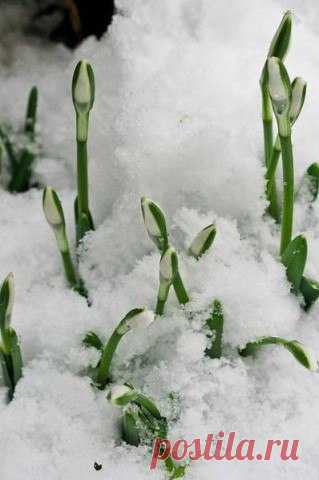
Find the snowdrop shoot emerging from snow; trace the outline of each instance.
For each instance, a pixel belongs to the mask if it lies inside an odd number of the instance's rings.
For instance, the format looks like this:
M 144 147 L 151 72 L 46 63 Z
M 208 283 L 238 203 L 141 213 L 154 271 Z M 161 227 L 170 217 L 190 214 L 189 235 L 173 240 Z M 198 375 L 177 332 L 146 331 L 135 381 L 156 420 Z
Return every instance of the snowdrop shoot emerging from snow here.
M 16 385 L 22 375 L 22 358 L 18 338 L 15 331 L 11 326 L 11 318 L 14 300 L 14 281 L 12 273 L 10 273 L 3 282 L 0 291 L 0 362 L 2 369 L 2 374 L 5 385 L 8 387 L 9 399 L 10 401 L 13 397 Z
M 191 244 L 189 248 L 189 254 L 198 260 L 204 254 L 209 250 L 213 243 L 216 235 L 216 230 L 215 225 L 211 224 L 199 232 L 194 239 Z
M 101 356 L 99 363 L 92 373 L 92 378 L 102 390 L 110 380 L 109 375 L 112 359 L 120 341 L 125 334 L 132 330 L 140 328 L 146 328 L 153 322 L 155 317 L 153 312 L 148 310 L 145 308 L 136 308 L 127 313 L 127 314 L 120 322 L 110 337 L 105 346 L 99 341 Z M 97 343 L 96 340 L 97 336 L 91 332 L 85 338 L 84 343 L 88 346 L 92 346 L 96 348 Z
M 88 173 L 88 163 L 87 144 L 90 112 L 93 106 L 95 95 L 95 84 L 93 71 L 91 66 L 86 61 L 82 60 L 78 64 L 75 69 L 72 82 L 72 92 L 73 102 L 76 113 L 76 130 L 77 152 L 77 186 L 78 192 L 75 204 L 75 216 L 77 240 L 78 244 L 87 232 L 94 229 L 94 225 L 90 211 L 89 206 Z
M 2 142 L 8 158 L 8 168 L 10 176 L 8 186 L 9 192 L 24 192 L 31 188 L 31 183 L 33 172 L 34 163 L 39 151 L 39 146 L 36 140 L 36 122 L 37 116 L 38 94 L 37 86 L 31 88 L 28 98 L 27 106 L 24 125 L 22 132 L 16 132 L 9 126 L 5 125 L 0 125 L 0 139 Z
M 294 172 L 293 157 L 291 137 L 291 128 L 289 115 L 291 103 L 292 94 L 290 82 L 288 74 L 281 60 L 275 57 L 270 57 L 267 62 L 268 78 L 268 89 L 277 121 L 279 135 L 282 153 L 283 175 L 283 206 L 281 232 L 280 252 L 281 256 L 291 241 L 293 225 L 294 189 Z
M 309 370 L 316 372 L 318 371 L 318 360 L 316 356 L 304 345 L 296 340 L 292 340 L 292 341 L 277 337 L 262 337 L 253 342 L 247 344 L 244 349 L 240 350 L 240 354 L 243 356 L 253 355 L 257 350 L 266 345 L 280 345 L 287 349 L 302 366 Z
M 56 192 L 50 187 L 45 187 L 43 194 L 43 210 L 48 223 L 54 232 L 59 252 L 60 252 L 63 264 L 65 276 L 69 285 L 72 288 L 82 295 L 86 297 L 87 295 L 82 283 L 76 271 L 71 255 L 66 230 L 65 220 L 62 205 Z
M 141 202 L 141 206 L 143 217 L 144 222 L 146 230 L 150 238 L 161 252 L 166 250 L 168 246 L 168 236 L 166 224 L 165 216 L 163 212 L 159 206 L 154 202 L 146 197 L 142 197 Z
M 262 98 L 262 115 L 263 123 L 264 145 L 264 154 L 265 166 L 269 169 L 273 147 L 273 132 L 272 109 L 268 89 L 268 82 L 267 61 L 265 62 L 260 79 L 260 83 Z M 287 53 L 290 43 L 292 23 L 292 16 L 290 11 L 285 13 L 285 14 L 273 38 L 266 58 L 277 57 L 283 61 Z M 276 183 L 274 179 L 270 190 L 269 188 L 267 197 L 270 203 L 269 208 L 270 215 L 277 221 L 279 221 L 279 208 L 278 204 Z

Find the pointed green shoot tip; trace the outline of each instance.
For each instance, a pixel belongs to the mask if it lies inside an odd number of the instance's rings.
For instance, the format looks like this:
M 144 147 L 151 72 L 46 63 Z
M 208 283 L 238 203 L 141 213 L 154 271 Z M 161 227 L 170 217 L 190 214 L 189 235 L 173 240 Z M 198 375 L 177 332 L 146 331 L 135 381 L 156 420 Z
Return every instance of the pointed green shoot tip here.
M 244 348 L 238 352 L 243 356 L 254 355 L 257 350 L 266 345 L 280 345 L 287 349 L 301 365 L 309 370 L 314 371 L 318 371 L 318 360 L 316 356 L 304 345 L 298 341 L 294 340 L 290 341 L 279 337 L 262 337 L 253 342 L 249 342 Z
M 216 234 L 216 228 L 214 224 L 211 224 L 200 231 L 194 239 L 191 244 L 189 248 L 189 254 L 195 258 L 198 259 L 208 251 L 212 245 L 214 241 Z
M 65 226 L 65 222 L 63 210 L 60 200 L 55 190 L 48 186 L 43 190 L 43 210 L 48 223 L 54 229 Z
M 0 291 L 0 329 L 4 331 L 8 329 L 10 326 L 12 312 L 14 300 L 14 278 L 11 272 L 5 279 L 2 284 Z
M 319 165 L 318 163 L 314 163 L 309 166 L 307 170 L 306 175 L 308 181 L 308 185 L 309 191 L 311 195 L 311 200 L 312 202 L 316 200 L 318 196 L 319 186 Z
M 38 90 L 36 86 L 33 86 L 30 91 L 28 99 L 26 114 L 25 123 L 25 132 L 33 135 L 35 130 L 36 118 L 37 113 L 38 95 Z
M 94 74 L 91 65 L 84 60 L 81 60 L 77 65 L 75 69 L 72 81 L 72 96 L 75 109 L 79 115 L 83 114 L 85 115 L 89 113 L 93 106 L 95 94 L 95 87 Z
M 292 24 L 292 15 L 291 11 L 287 11 L 284 15 L 280 24 L 271 42 L 267 57 L 277 57 L 284 60 L 289 48 L 291 36 Z
M 305 80 L 300 77 L 296 77 L 293 81 L 291 85 L 292 92 L 292 96 L 290 108 L 289 113 L 290 121 L 292 125 L 295 123 L 299 116 L 304 104 L 306 93 L 307 88 L 307 84 Z
M 300 286 L 300 291 L 302 294 L 304 298 L 305 303 L 304 308 L 307 312 L 311 307 L 315 302 L 316 302 L 319 297 L 319 283 L 315 281 L 305 277 L 303 277 Z
M 150 199 L 142 196 L 141 201 L 141 206 L 143 218 L 146 230 L 150 238 L 155 244 L 162 253 L 168 246 L 168 236 L 166 223 L 165 216 L 161 208 L 154 202 Z
M 291 283 L 296 294 L 299 292 L 307 257 L 307 240 L 302 234 L 293 239 L 290 243 L 284 252 L 282 256 L 282 262 L 286 268 L 286 273 L 288 279 Z

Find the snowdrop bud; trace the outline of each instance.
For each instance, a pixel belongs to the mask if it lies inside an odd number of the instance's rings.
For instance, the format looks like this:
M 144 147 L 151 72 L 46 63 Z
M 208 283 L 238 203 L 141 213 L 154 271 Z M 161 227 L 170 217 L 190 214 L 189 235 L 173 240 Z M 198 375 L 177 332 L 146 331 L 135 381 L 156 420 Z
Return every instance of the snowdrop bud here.
M 94 102 L 95 89 L 94 74 L 91 66 L 86 61 L 82 60 L 77 65 L 74 72 L 72 83 L 72 93 L 74 106 L 78 114 L 88 114 L 92 107 Z
M 5 279 L 2 284 L 0 291 L 0 329 L 5 330 L 9 328 L 10 324 L 13 306 L 14 300 L 14 278 L 11 272 Z
M 267 57 L 277 57 L 283 60 L 287 53 L 289 47 L 291 35 L 292 23 L 292 13 L 288 10 L 284 15 L 282 20 L 273 38 L 270 46 L 269 51 Z
M 212 245 L 216 235 L 216 230 L 215 225 L 211 224 L 200 231 L 194 239 L 189 248 L 189 252 L 191 256 L 195 257 L 197 259 L 201 257 Z
M 268 90 L 272 103 L 275 115 L 276 115 L 278 123 L 279 134 L 283 136 L 288 136 L 290 133 L 290 127 L 289 112 L 291 101 L 291 88 L 288 74 L 283 64 L 279 58 L 272 57 L 267 60 L 268 84 Z
M 118 328 L 117 327 L 117 332 L 119 335 L 123 335 L 129 331 L 133 329 L 143 328 L 147 328 L 154 320 L 155 316 L 154 312 L 145 308 L 138 308 L 130 311 L 121 322 Z
M 64 216 L 62 208 L 61 203 L 56 192 L 50 187 L 45 187 L 43 194 L 43 208 L 45 216 L 48 222 L 52 228 L 56 228 L 64 225 L 65 223 Z
M 293 354 L 297 361 L 303 365 L 306 368 L 312 371 L 318 371 L 318 359 L 310 349 L 301 343 L 297 341 L 290 341 L 285 347 Z
M 167 283 L 172 283 L 176 274 L 178 270 L 178 261 L 176 252 L 174 248 L 173 247 L 169 247 L 163 254 L 160 261 L 160 279 L 166 282 Z
M 133 388 L 123 384 L 124 385 L 114 385 L 110 390 L 108 393 L 107 398 L 113 405 L 118 406 L 124 406 L 126 405 L 135 399 L 137 395 L 137 393 Z
M 50 187 L 45 187 L 43 194 L 43 208 L 45 216 L 49 224 L 53 229 L 60 252 L 67 252 L 69 247 L 65 231 L 65 222 L 64 215 L 61 203 L 56 192 Z
M 141 200 L 141 205 L 142 211 L 145 227 L 149 236 L 161 252 L 167 247 L 168 243 L 168 237 L 165 218 L 164 214 L 160 207 L 155 203 L 151 200 L 143 196 Z
M 291 125 L 295 123 L 302 109 L 305 99 L 307 84 L 301 77 L 298 77 L 293 80 L 291 87 L 292 89 L 292 96 L 290 109 L 289 113 Z

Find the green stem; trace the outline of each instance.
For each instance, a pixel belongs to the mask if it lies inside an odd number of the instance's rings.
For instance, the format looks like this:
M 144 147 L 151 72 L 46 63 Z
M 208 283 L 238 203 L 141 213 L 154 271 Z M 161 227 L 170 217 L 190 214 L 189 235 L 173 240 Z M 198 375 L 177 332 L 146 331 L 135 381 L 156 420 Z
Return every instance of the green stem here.
M 205 350 L 206 355 L 213 359 L 216 358 L 220 358 L 222 354 L 222 340 L 223 332 L 224 318 L 223 311 L 221 303 L 218 300 L 214 300 L 212 312 L 206 323 L 210 331 L 210 335 L 212 339 L 210 347 Z
M 264 146 L 265 164 L 267 168 L 269 165 L 272 150 L 273 146 L 273 128 L 272 124 L 273 124 L 272 120 L 263 120 L 264 141 Z
M 78 194 L 78 204 L 79 214 L 84 213 L 89 214 L 88 184 L 88 174 L 87 145 L 87 141 L 77 141 L 77 172 Z
M 101 388 L 104 388 L 108 382 L 109 378 L 109 372 L 114 353 L 123 335 L 120 335 L 116 329 L 111 336 L 104 348 L 102 354 L 100 362 L 98 366 L 97 382 Z
M 169 291 L 171 284 L 163 281 L 160 281 L 160 283 L 155 311 L 156 315 L 163 315 L 166 302 L 168 297 Z
M 176 295 L 178 300 L 180 304 L 184 305 L 184 304 L 188 303 L 189 299 L 189 297 L 185 288 L 181 277 L 178 271 L 173 281 L 173 284 Z
M 268 168 L 270 164 L 273 148 L 273 132 L 272 109 L 271 104 L 268 93 L 266 87 L 262 86 L 262 113 L 263 123 L 264 145 L 264 156 L 265 166 Z M 269 204 L 268 211 L 271 216 L 277 221 L 279 220 L 279 214 L 276 183 L 274 179 L 268 196 Z
M 71 288 L 77 289 L 78 285 L 78 280 L 76 272 L 69 250 L 65 251 L 61 251 L 61 253 L 65 274 L 66 278 Z
M 294 177 L 293 154 L 292 148 L 291 135 L 285 136 L 280 136 L 280 140 L 282 152 L 283 176 L 283 202 L 282 223 L 281 232 L 280 255 L 284 252 L 291 240 L 292 235 L 293 223 L 294 192 Z
M 276 148 L 276 143 L 273 149 L 269 165 L 266 172 L 265 178 L 268 180 L 267 191 L 271 188 L 272 182 L 275 177 L 275 175 L 279 160 L 281 152 L 281 147 L 280 149 Z

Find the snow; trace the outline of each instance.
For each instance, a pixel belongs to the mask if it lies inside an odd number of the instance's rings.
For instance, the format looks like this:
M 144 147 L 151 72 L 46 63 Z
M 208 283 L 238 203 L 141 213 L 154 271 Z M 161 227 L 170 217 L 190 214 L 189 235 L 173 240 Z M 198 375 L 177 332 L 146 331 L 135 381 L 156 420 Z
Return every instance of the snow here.
M 317 51 L 319 10 L 315 1 L 285 0 L 227 2 L 204 0 L 120 0 L 113 24 L 101 42 L 89 38 L 74 53 L 25 34 L 25 7 L 1 5 L 0 32 L 0 88 L 1 118 L 21 125 L 29 88 L 35 83 L 39 88 L 39 126 L 43 148 L 35 173 L 40 182 L 56 188 L 63 204 L 70 244 L 74 245 L 73 207 L 75 180 L 75 118 L 71 95 L 71 80 L 75 65 L 82 57 L 94 66 L 97 94 L 90 118 L 89 145 L 92 213 L 98 229 L 86 237 L 80 258 L 80 270 L 93 302 L 89 309 L 84 299 L 66 287 L 53 233 L 43 215 L 41 189 L 18 195 L 9 194 L 2 185 L 0 191 L 1 211 L 0 279 L 13 271 L 16 287 L 12 324 L 20 336 L 25 368 L 13 402 L 5 404 L 5 387 L 0 387 L 0 480 L 69 479 L 137 480 L 166 478 L 163 470 L 149 471 L 150 453 L 143 447 L 135 448 L 120 443 L 118 424 L 120 410 L 106 402 L 106 392 L 94 391 L 84 370 L 97 362 L 96 351 L 84 348 L 81 341 L 90 329 L 106 340 L 127 312 L 136 306 L 154 310 L 158 286 L 160 254 L 145 232 L 139 198 L 144 195 L 157 202 L 165 210 L 171 243 L 178 251 L 179 270 L 192 300 L 181 309 L 171 289 L 165 315 L 146 328 L 127 332 L 120 344 L 111 370 L 117 384 L 128 381 L 152 397 L 169 420 L 169 438 L 205 439 L 208 433 L 236 431 L 238 438 L 254 438 L 262 448 L 267 439 L 300 439 L 300 461 L 282 462 L 275 456 L 271 462 L 196 461 L 187 470 L 186 479 L 201 480 L 223 477 L 230 479 L 318 479 L 319 376 L 301 367 L 286 350 L 277 346 L 262 349 L 255 360 L 239 358 L 237 348 L 263 334 L 299 340 L 317 353 L 319 302 L 305 315 L 286 280 L 285 272 L 278 259 L 279 234 L 272 221 L 263 216 L 264 209 L 259 77 L 272 36 L 286 8 L 294 11 L 293 41 L 286 63 L 290 76 L 303 76 L 308 82 L 306 104 L 293 130 L 297 186 L 319 150 L 317 81 L 319 66 Z M 301 193 L 296 201 L 294 233 L 304 233 L 309 243 L 307 274 L 319 280 L 319 203 L 310 207 Z M 213 300 L 218 297 L 224 307 L 224 358 L 212 361 L 203 355 L 207 344 L 204 326 Z M 190 244 L 200 230 L 213 223 L 218 231 L 213 246 L 198 262 L 186 254 Z M 104 466 L 99 472 L 94 470 L 94 461 Z

